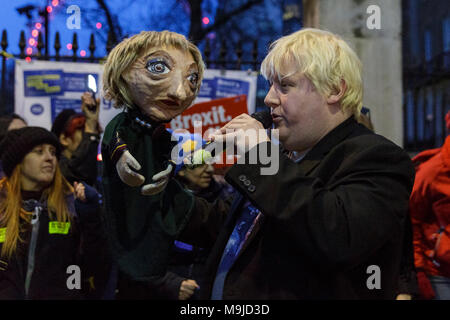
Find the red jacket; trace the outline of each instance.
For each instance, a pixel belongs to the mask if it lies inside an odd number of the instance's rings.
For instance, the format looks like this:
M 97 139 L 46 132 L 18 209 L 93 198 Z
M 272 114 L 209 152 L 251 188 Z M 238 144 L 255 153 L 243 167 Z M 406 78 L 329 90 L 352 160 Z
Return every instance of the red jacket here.
M 437 275 L 450 277 L 450 136 L 448 136 L 442 148 L 427 150 L 414 157 L 413 161 L 416 166 L 416 179 L 410 199 L 410 211 L 412 222 L 413 230 L 415 265 L 418 271 L 423 271 L 429 275 Z

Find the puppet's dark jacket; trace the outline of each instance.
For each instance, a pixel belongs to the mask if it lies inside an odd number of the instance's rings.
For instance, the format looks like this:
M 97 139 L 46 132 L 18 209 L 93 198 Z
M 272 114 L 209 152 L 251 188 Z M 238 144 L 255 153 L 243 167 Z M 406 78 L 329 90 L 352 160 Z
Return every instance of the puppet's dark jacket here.
M 165 274 L 169 258 L 169 254 L 174 241 L 189 219 L 194 203 L 193 195 L 186 191 L 181 184 L 174 179 L 170 180 L 163 192 L 150 196 L 141 194 L 141 186 L 131 187 L 122 182 L 116 170 L 117 152 L 127 150 L 132 154 L 142 167 L 138 172 L 146 178 L 144 185 L 153 183 L 152 178 L 155 174 L 166 169 L 176 142 L 172 141 L 170 133 L 165 130 L 162 124 L 155 124 L 148 118 L 136 111 L 132 111 L 119 113 L 107 126 L 102 141 L 103 170 L 102 179 L 104 194 L 104 224 L 110 248 L 114 259 L 117 263 L 120 271 L 134 281 L 145 281 Z M 146 127 L 142 121 L 148 124 Z

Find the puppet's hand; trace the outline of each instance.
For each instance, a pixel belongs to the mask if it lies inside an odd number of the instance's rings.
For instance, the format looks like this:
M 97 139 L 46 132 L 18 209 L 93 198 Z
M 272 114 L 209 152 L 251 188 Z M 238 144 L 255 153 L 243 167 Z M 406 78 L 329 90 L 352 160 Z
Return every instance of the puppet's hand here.
M 166 170 L 160 172 L 153 176 L 152 179 L 155 183 L 144 185 L 141 189 L 141 193 L 144 195 L 154 195 L 159 193 L 163 191 L 168 183 L 170 178 L 170 175 L 173 169 L 173 165 L 169 163 L 166 169 Z
M 133 156 L 131 155 L 129 151 L 125 151 L 121 156 L 116 164 L 116 169 L 121 180 L 126 184 L 133 187 L 141 185 L 145 180 L 144 176 L 143 176 L 132 170 L 132 169 L 136 170 L 140 170 L 141 166 Z

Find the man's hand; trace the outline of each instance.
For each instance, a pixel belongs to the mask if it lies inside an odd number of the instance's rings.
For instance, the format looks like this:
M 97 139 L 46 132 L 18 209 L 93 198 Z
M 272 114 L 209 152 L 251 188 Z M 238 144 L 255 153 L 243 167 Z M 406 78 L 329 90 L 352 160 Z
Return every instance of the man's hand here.
M 132 170 L 132 169 L 136 170 L 140 170 L 141 166 L 136 159 L 132 156 L 127 149 L 121 156 L 116 164 L 116 169 L 121 180 L 126 184 L 132 187 L 139 186 L 146 180 L 143 176 Z
M 166 169 L 165 170 L 158 173 L 152 177 L 152 180 L 156 182 L 155 183 L 144 185 L 141 189 L 141 193 L 144 195 L 154 195 L 159 193 L 163 191 L 168 183 L 170 178 L 170 175 L 173 169 L 173 165 L 169 163 Z
M 191 279 L 187 279 L 189 280 L 184 280 L 181 284 L 179 294 L 179 300 L 186 300 L 190 298 L 194 293 L 195 289 L 199 289 L 200 288 L 196 281 Z
M 266 141 L 270 141 L 264 128 L 262 123 L 247 114 L 241 114 L 229 122 L 217 131 L 212 134 L 209 138 L 217 143 L 222 143 L 226 141 L 233 141 L 239 155 L 242 154 L 251 149 L 260 143 Z
M 89 133 L 93 133 L 98 134 L 99 109 L 100 111 L 100 100 L 98 97 L 95 101 L 91 92 L 84 92 L 82 96 L 81 95 L 82 104 L 81 108 L 86 117 L 86 121 L 85 132 Z M 94 109 L 95 106 L 95 110 L 92 112 L 90 108 Z

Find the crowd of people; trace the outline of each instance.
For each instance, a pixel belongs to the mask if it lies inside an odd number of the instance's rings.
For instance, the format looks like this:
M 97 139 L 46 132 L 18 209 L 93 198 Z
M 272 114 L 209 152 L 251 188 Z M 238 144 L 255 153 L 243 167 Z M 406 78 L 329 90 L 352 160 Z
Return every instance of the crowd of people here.
M 369 118 L 362 114 L 362 63 L 349 45 L 337 35 L 317 29 L 304 29 L 274 41 L 261 66 L 261 72 L 271 85 L 264 101 L 271 113 L 273 127 L 265 130 L 261 122 L 247 114 L 239 115 L 207 138 L 218 145 L 232 140 L 237 151 L 243 150 L 244 160 L 228 168 L 224 176 L 215 175 L 214 166 L 206 159 L 194 162 L 192 155 L 202 151 L 203 138 L 189 140 L 188 155 L 176 164 L 168 155 L 178 143 L 163 125 L 191 105 L 199 91 L 204 69 L 199 49 L 181 35 L 171 32 L 144 32 L 124 40 L 111 51 L 105 64 L 104 91 L 107 98 L 124 110 L 104 128 L 99 125 L 100 101 L 87 92 L 82 95 L 81 114 L 66 108 L 55 118 L 51 130 L 29 125 L 17 114 L 0 117 L 0 299 L 162 299 L 166 300 L 287 299 L 450 299 L 450 137 L 440 149 L 426 150 L 411 159 L 403 149 L 375 132 Z M 277 173 L 269 175 L 260 174 L 267 164 L 263 156 L 266 150 L 276 151 Z M 246 134 L 249 130 L 266 132 L 250 140 Z M 96 158 L 101 144 L 103 162 Z M 450 129 L 450 111 L 446 117 L 448 133 Z

